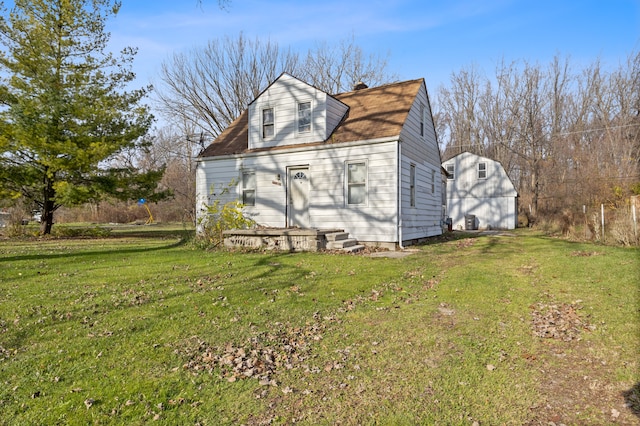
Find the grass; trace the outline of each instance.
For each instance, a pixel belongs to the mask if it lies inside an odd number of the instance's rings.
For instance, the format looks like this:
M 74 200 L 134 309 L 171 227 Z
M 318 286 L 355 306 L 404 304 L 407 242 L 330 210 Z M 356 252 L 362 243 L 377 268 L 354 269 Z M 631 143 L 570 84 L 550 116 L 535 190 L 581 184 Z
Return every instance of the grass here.
M 186 239 L 188 232 L 180 228 L 142 227 L 113 230 L 109 239 L 0 240 L 0 424 L 292 424 L 549 424 L 637 424 L 640 413 L 638 365 L 639 284 L 638 249 L 572 243 L 523 230 L 514 236 L 462 236 L 438 240 L 401 259 L 319 253 L 242 253 L 202 251 Z M 532 331 L 532 315 L 537 304 L 572 306 L 585 327 L 571 340 L 539 338 Z M 274 356 L 271 374 L 247 376 L 249 358 L 268 353 Z M 244 359 L 243 369 L 235 370 L 216 361 L 232 354 Z

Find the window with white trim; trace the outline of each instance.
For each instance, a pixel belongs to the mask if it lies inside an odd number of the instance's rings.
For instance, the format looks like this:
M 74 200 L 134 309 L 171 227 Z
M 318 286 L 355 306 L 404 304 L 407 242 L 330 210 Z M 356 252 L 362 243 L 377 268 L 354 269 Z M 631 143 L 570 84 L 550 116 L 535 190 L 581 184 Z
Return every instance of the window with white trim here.
M 478 179 L 486 179 L 487 175 L 486 163 L 482 162 L 479 162 L 477 166 L 477 173 Z
M 453 164 L 448 164 L 446 165 L 445 166 L 445 171 L 446 169 L 448 175 L 447 178 L 449 180 L 454 180 L 455 178 L 455 165 Z
M 420 135 L 423 136 L 424 136 L 425 111 L 425 106 L 421 104 L 420 107 Z
M 275 134 L 275 127 L 274 122 L 275 124 L 274 109 L 272 108 L 262 108 L 262 138 L 272 138 Z
M 416 168 L 414 164 L 410 164 L 410 177 L 409 181 L 410 195 L 410 206 L 415 208 L 416 204 L 416 194 L 415 189 L 416 185 Z
M 367 174 L 367 166 L 366 162 L 351 162 L 347 164 L 347 184 L 346 193 L 347 204 L 352 205 L 364 205 L 367 201 L 367 190 L 366 186 Z
M 311 132 L 311 102 L 302 102 L 298 104 L 298 132 L 302 133 Z
M 242 203 L 246 206 L 255 206 L 256 184 L 256 177 L 254 171 L 242 171 Z

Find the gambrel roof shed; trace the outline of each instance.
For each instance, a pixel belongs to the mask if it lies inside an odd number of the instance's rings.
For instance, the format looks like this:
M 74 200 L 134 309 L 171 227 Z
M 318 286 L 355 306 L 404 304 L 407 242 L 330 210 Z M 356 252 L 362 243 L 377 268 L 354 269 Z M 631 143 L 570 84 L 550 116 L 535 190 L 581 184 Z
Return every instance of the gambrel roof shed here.
M 493 229 L 513 229 L 517 228 L 518 194 L 515 187 L 501 164 L 495 160 L 468 152 L 463 152 L 444 162 L 443 167 L 448 171 L 447 194 L 447 214 L 452 220 L 454 229 L 469 229 L 469 220 L 473 221 L 471 228 L 475 227 Z

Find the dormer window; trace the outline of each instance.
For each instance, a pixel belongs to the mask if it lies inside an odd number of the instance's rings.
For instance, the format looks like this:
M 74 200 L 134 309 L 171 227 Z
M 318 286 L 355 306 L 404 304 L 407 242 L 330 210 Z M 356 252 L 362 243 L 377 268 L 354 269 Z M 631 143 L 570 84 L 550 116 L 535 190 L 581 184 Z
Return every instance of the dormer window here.
M 311 102 L 302 102 L 298 104 L 298 132 L 301 133 L 311 132 Z
M 266 139 L 267 138 L 272 138 L 275 134 L 274 117 L 274 108 L 264 108 L 262 111 L 262 137 Z

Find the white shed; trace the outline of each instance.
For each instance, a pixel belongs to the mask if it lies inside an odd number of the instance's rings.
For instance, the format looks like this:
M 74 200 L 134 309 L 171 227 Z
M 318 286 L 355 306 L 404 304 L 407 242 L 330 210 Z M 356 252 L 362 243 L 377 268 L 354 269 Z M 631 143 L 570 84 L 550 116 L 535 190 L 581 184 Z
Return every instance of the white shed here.
M 501 164 L 497 161 L 470 153 L 464 152 L 444 162 L 442 166 L 448 172 L 447 187 L 447 215 L 452 219 L 453 229 L 515 229 L 517 225 L 518 206 L 517 201 L 518 195 L 515 187 Z
M 249 106 L 199 157 L 197 171 L 197 210 L 219 198 L 240 199 L 244 205 L 244 212 L 263 227 L 320 229 L 341 228 L 362 243 L 381 245 L 402 245 L 442 233 L 443 215 L 443 186 L 441 182 L 441 161 L 424 78 L 372 88 L 366 87 L 338 95 L 330 95 L 288 74 L 283 74 L 252 102 Z

